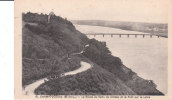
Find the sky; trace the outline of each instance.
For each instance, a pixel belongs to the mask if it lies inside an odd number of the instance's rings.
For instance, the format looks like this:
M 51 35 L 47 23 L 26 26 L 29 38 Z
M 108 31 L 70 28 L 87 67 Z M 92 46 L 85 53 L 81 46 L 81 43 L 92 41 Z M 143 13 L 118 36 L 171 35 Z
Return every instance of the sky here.
M 34 0 L 34 2 L 30 2 L 33 0 L 25 0 L 25 2 L 21 2 L 23 12 L 29 12 L 27 11 L 42 13 L 47 13 L 47 14 L 53 10 L 56 15 L 59 15 L 68 19 L 73 20 L 104 20 L 121 21 L 125 21 L 144 22 L 165 23 L 169 22 L 168 21 L 168 7 L 169 3 L 165 0 L 46 0 Z

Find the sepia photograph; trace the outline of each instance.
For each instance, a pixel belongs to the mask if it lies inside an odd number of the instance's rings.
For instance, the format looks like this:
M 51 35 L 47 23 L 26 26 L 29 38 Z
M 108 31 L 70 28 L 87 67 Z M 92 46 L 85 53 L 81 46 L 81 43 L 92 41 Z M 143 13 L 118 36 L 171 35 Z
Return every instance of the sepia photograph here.
M 18 30 L 16 36 L 19 36 L 18 45 L 21 45 L 16 49 L 20 49 L 16 56 L 18 65 L 15 73 L 19 73 L 16 80 L 20 80 L 16 90 L 21 91 L 21 95 L 26 97 L 33 96 L 42 96 L 46 95 L 50 96 L 67 95 L 120 95 L 147 96 L 166 96 L 168 92 L 168 14 L 168 2 L 165 0 L 141 0 L 111 0 L 107 1 L 103 0 L 83 0 L 85 1 L 73 0 L 70 1 L 66 0 L 52 0 L 48 1 L 34 0 L 17 0 L 15 12 L 15 20 L 19 20 L 20 24 L 15 24 Z M 16 8 L 17 4 L 22 6 Z

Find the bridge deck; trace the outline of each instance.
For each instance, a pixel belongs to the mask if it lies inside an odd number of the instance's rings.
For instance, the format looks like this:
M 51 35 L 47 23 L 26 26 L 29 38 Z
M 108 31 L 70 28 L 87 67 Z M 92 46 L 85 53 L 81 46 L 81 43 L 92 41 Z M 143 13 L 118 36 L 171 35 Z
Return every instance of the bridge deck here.
M 130 33 L 132 34 L 119 33 L 84 33 L 87 35 L 94 35 L 94 36 L 98 35 L 102 35 L 104 37 L 106 35 L 111 35 L 112 38 L 114 34 L 115 35 L 119 35 L 119 37 L 124 36 L 122 35 L 127 35 L 127 37 L 131 37 L 129 36 L 134 35 L 136 37 L 141 35 L 141 37 L 142 35 L 144 39 L 145 36 L 150 36 L 152 39 L 152 36 L 157 36 L 158 38 L 161 37 L 162 37 L 162 36 L 151 34 L 145 34 L 147 33 L 143 34 L 134 34 Z
M 84 33 L 87 35 L 153 35 L 151 34 L 130 34 L 118 33 Z
M 159 37 L 157 38 L 162 37 L 164 36 L 162 36 L 151 34 L 145 34 L 147 33 L 143 34 L 134 34 L 130 33 L 132 34 L 119 33 L 85 33 L 85 35 L 94 35 L 94 37 L 97 35 L 102 35 L 104 37 L 106 35 L 111 35 L 112 38 L 114 35 L 119 35 L 119 37 L 121 37 L 125 35 L 127 35 L 128 39 L 131 35 L 134 35 L 137 39 L 137 36 L 142 36 L 144 38 L 146 36 L 150 36 L 151 39 L 153 36 Z

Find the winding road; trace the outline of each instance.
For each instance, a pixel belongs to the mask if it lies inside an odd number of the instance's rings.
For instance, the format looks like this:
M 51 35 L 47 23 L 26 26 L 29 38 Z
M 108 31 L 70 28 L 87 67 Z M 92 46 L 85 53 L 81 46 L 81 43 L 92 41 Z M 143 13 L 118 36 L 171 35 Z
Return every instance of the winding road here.
M 25 87 L 24 89 L 23 87 L 23 94 L 28 95 L 36 95 L 34 93 L 35 89 L 45 82 L 46 79 L 47 81 L 47 78 L 43 78 L 39 80 L 38 80 L 33 83 L 26 86 Z M 71 71 L 64 73 L 63 73 L 59 76 L 62 77 L 69 75 L 73 75 L 86 71 L 92 67 L 92 64 L 82 61 L 80 63 L 81 67 L 73 71 Z M 85 51 L 83 50 L 90 45 L 85 45 L 85 47 L 80 53 L 74 53 L 71 55 L 81 54 Z

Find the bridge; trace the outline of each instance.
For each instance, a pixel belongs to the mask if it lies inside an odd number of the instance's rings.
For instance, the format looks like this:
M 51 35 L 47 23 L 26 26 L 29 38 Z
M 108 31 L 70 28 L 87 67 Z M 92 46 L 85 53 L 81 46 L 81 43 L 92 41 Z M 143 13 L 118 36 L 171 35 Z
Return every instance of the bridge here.
M 98 35 L 102 35 L 104 37 L 106 35 L 110 35 L 111 37 L 115 36 L 119 36 L 121 38 L 123 36 L 127 36 L 128 38 L 132 36 L 134 36 L 136 38 L 139 36 L 143 37 L 144 39 L 146 36 L 152 38 L 154 36 L 155 37 L 156 36 L 158 38 L 163 36 L 156 35 L 150 34 L 130 34 L 116 33 L 84 33 L 88 36 L 93 35 L 95 37 Z

